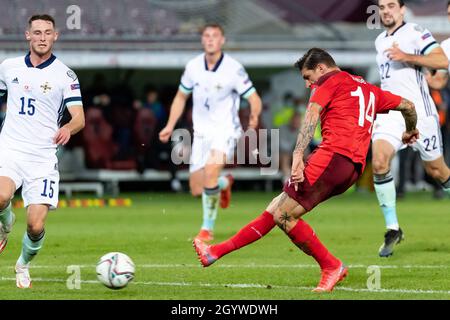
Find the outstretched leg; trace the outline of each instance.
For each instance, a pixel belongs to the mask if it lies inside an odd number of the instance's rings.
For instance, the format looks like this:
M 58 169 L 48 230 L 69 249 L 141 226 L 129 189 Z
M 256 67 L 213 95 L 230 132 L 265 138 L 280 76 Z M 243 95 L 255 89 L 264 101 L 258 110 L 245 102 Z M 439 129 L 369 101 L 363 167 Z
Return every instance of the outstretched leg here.
M 307 211 L 284 192 L 271 202 L 264 213 L 241 229 L 235 236 L 223 242 L 216 245 L 208 245 L 198 239 L 194 240 L 193 245 L 199 257 L 201 264 L 205 267 L 209 266 L 223 256 L 242 247 L 254 242 L 260 239 L 271 230 L 276 224 L 290 237 L 294 244 L 307 254 L 312 256 L 320 265 L 322 272 L 322 277 L 318 287 L 314 291 L 331 291 L 337 283 L 343 279 L 347 274 L 347 268 L 325 248 L 309 225 L 300 218 Z
M 320 266 L 322 272 L 322 276 L 318 286 L 312 291 L 319 292 L 328 292 L 332 291 L 336 284 L 343 280 L 346 276 L 348 272 L 347 267 L 337 258 L 331 254 L 328 250 L 321 242 L 312 228 L 300 217 L 307 212 L 298 202 L 296 207 L 290 211 L 283 207 L 277 207 L 274 212 L 274 218 L 278 226 L 284 231 L 294 244 L 306 254 L 312 256 Z M 295 201 L 291 199 L 284 193 L 285 197 L 296 203 Z

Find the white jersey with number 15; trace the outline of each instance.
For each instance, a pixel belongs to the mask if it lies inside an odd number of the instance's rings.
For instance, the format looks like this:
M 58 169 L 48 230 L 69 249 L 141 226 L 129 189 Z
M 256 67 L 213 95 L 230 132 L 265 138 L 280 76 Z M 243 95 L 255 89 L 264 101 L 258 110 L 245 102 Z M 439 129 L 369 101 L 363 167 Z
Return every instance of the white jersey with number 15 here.
M 7 153 L 17 159 L 38 162 L 56 161 L 56 146 L 53 141 L 66 106 L 82 105 L 79 81 L 74 72 L 53 55 L 48 60 L 35 67 L 31 63 L 29 55 L 4 60 L 0 65 L 0 95 L 7 94 L 7 111 L 0 135 L 0 147 L 2 151 Z

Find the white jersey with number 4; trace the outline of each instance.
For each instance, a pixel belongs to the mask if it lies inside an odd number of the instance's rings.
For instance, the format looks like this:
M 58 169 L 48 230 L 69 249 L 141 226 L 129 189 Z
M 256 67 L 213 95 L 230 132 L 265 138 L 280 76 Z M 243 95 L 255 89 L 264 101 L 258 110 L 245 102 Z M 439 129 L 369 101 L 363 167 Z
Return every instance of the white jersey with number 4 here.
M 193 97 L 193 119 L 194 133 L 202 135 L 225 134 L 231 134 L 242 131 L 238 115 L 238 111 L 241 97 L 248 98 L 255 90 L 245 70 L 241 64 L 228 55 L 222 53 L 221 57 L 212 70 L 208 70 L 205 55 L 201 54 L 189 61 L 186 67 L 180 83 L 179 89 L 186 94 L 192 93 Z
M 56 154 L 57 146 L 53 141 L 65 108 L 75 105 L 82 105 L 80 87 L 77 77 L 74 72 L 53 55 L 48 60 L 35 67 L 31 63 L 29 55 L 4 60 L 0 65 L 0 94 L 4 95 L 7 91 L 7 111 L 0 135 L 0 148 L 2 153 L 6 153 L 17 159 L 38 162 L 57 161 Z
M 428 86 L 421 67 L 406 63 L 390 60 L 385 51 L 392 46 L 397 45 L 404 52 L 408 54 L 425 55 L 435 48 L 439 46 L 430 32 L 426 29 L 414 23 L 404 23 L 390 35 L 385 31 L 378 36 L 375 42 L 377 53 L 376 58 L 379 70 L 381 81 L 381 88 L 403 97 L 411 101 L 415 104 L 417 114 L 419 118 L 438 114 L 429 92 Z M 390 111 L 401 118 L 399 111 Z

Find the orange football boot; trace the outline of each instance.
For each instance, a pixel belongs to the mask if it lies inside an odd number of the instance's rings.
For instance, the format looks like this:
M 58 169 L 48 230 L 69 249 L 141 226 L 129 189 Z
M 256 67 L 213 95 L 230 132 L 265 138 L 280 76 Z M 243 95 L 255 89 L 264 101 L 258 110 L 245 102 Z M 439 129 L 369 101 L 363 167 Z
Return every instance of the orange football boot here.
M 193 246 L 198 256 L 198 258 L 203 267 L 207 267 L 216 261 L 218 258 L 214 256 L 210 253 L 210 245 L 207 244 L 200 240 L 200 239 L 196 238 L 193 242 Z
M 213 240 L 214 239 L 213 234 L 213 232 L 209 230 L 205 229 L 201 229 L 195 238 L 196 239 L 198 239 L 204 242 L 209 242 Z
M 322 272 L 321 279 L 317 287 L 312 292 L 331 292 L 337 284 L 343 280 L 347 276 L 348 272 L 348 268 L 341 262 L 337 268 L 333 269 L 323 269 Z

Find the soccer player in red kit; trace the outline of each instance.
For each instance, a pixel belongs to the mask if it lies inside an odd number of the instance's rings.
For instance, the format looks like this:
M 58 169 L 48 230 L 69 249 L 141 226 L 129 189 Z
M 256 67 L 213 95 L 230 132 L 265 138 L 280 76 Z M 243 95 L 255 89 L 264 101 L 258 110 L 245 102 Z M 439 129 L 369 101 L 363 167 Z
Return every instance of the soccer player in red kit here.
M 313 88 L 303 125 L 301 127 L 294 152 L 290 179 L 285 185 L 282 193 L 273 200 L 262 214 L 239 231 L 236 235 L 221 243 L 214 245 L 209 245 L 198 239 L 193 240 L 193 244 L 202 265 L 207 267 L 226 254 L 260 239 L 277 225 L 284 231 L 295 245 L 318 262 L 322 272 L 321 280 L 313 292 L 328 292 L 347 275 L 348 269 L 339 259 L 332 255 L 320 241 L 314 231 L 301 217 L 320 203 L 331 197 L 342 193 L 352 186 L 363 172 L 371 137 L 373 123 L 377 113 L 386 113 L 390 110 L 399 110 L 405 119 L 406 131 L 403 135 L 403 143 L 414 143 L 420 134 L 416 128 L 417 117 L 413 103 L 396 95 L 392 94 L 366 82 L 363 78 L 341 71 L 327 51 L 317 48 L 312 48 L 300 59 L 295 64 L 306 83 L 306 87 Z M 310 142 L 320 117 L 323 141 L 304 163 L 304 151 Z

